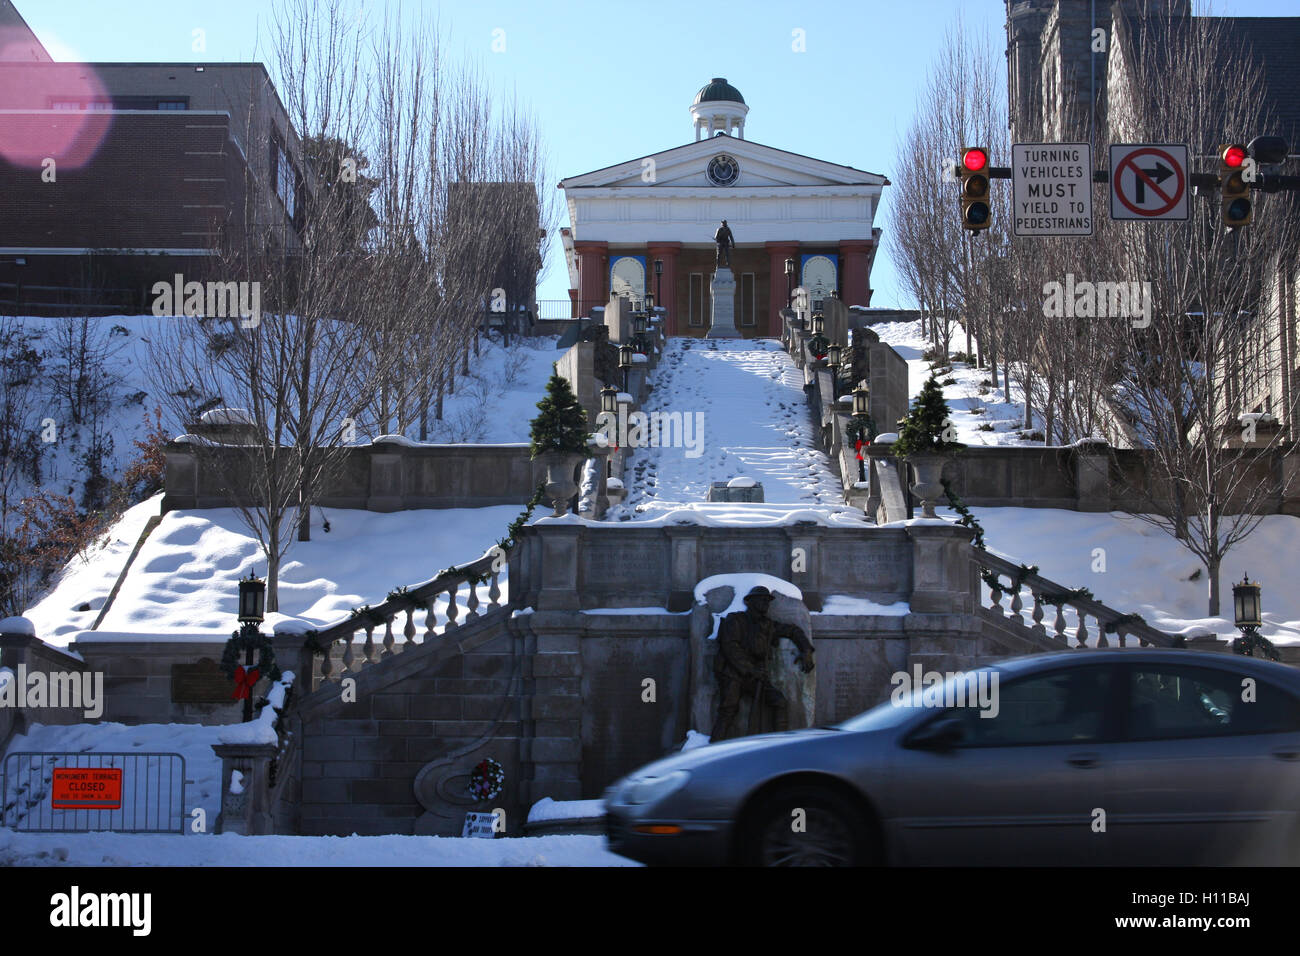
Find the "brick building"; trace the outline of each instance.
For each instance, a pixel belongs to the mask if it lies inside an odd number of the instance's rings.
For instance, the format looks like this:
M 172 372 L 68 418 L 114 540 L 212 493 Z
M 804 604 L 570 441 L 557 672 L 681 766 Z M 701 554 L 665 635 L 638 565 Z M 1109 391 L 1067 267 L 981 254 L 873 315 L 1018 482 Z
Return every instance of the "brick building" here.
M 835 294 L 850 305 L 870 305 L 870 272 L 882 233 L 873 223 L 887 177 L 753 142 L 744 137 L 748 107 L 738 89 L 717 77 L 698 92 L 690 108 L 696 140 L 687 144 L 562 180 L 571 225 L 562 231 L 575 315 L 580 315 L 620 294 L 638 300 L 647 293 L 668 310 L 668 334 L 702 336 L 709 328 L 709 282 L 715 269 L 714 231 L 725 218 L 736 237 L 731 266 L 737 285 L 735 311 L 737 327 L 745 337 L 780 335 L 779 310 L 786 304 L 789 285 L 806 287 L 814 301 Z M 786 259 L 795 261 L 794 279 L 787 281 Z
M 0 29 L 9 37 L 0 66 L 0 311 L 27 314 L 148 311 L 153 283 L 180 274 L 203 282 L 210 274 L 222 232 L 239 232 L 248 222 L 270 231 L 294 248 L 309 189 L 299 143 L 264 66 L 257 63 L 58 63 L 34 56 L 36 39 L 18 43 L 21 19 L 7 2 L 0 9 Z

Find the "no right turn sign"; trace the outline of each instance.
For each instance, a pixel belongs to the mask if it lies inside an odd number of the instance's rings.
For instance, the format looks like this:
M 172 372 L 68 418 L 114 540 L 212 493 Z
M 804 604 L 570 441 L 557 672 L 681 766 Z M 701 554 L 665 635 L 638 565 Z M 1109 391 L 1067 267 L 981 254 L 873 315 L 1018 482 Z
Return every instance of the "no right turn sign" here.
M 1125 144 L 1110 146 L 1110 211 L 1112 220 L 1163 221 L 1189 219 L 1188 148 L 1184 145 L 1150 144 Z

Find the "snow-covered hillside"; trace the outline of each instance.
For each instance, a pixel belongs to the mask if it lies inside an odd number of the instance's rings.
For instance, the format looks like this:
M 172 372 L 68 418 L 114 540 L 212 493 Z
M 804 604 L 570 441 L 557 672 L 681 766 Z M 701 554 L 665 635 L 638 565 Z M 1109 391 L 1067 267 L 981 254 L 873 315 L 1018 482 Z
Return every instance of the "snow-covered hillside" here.
M 329 533 L 316 526 L 310 542 L 293 542 L 280 571 L 280 614 L 267 614 L 268 629 L 291 617 L 318 626 L 335 622 L 360 605 L 381 603 L 392 589 L 426 581 L 442 569 L 477 558 L 503 536 L 521 507 L 511 505 L 474 509 L 421 510 L 384 514 L 362 511 L 328 509 Z M 98 632 L 144 635 L 156 633 L 174 638 L 225 639 L 235 625 L 238 579 L 252 571 L 264 577 L 267 565 L 258 545 L 231 508 L 169 513 L 145 542 Z M 40 638 L 62 647 L 94 621 L 150 512 L 157 514 L 159 498 L 133 508 L 111 532 L 106 547 L 70 564 L 44 599 L 26 612 Z
M 1024 420 L 1023 390 L 1012 384 L 1008 401 L 1007 387 L 992 388 L 990 369 L 977 369 L 964 362 L 953 362 L 951 372 L 940 374 L 939 379 L 957 431 L 957 441 L 967 445 L 1041 445 L 1042 422 L 1036 414 L 1033 427 L 1041 433 L 1038 441 L 1029 441 L 1021 437 Z M 881 323 L 870 326 L 883 342 L 891 346 L 908 363 L 909 395 L 915 397 L 931 374 L 931 363 L 921 357 L 930 344 L 922 334 L 920 320 L 908 322 Z M 893 431 L 893 423 L 878 423 L 882 431 Z

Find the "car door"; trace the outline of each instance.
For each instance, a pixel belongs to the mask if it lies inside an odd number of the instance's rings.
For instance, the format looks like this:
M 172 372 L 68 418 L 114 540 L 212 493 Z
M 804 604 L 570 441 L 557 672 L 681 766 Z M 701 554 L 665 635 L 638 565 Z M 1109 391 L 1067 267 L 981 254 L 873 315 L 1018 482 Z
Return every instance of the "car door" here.
M 1133 662 L 1127 663 L 1121 680 L 1126 689 L 1121 741 L 1116 743 L 1107 808 L 1107 859 L 1115 865 L 1227 865 L 1239 863 L 1297 863 L 1286 856 L 1292 851 L 1300 799 L 1300 701 L 1289 690 L 1242 670 L 1174 662 Z
M 1079 865 L 1097 862 L 1099 847 L 1092 825 L 1094 810 L 1103 803 L 1108 741 L 1114 738 L 1118 701 L 1114 696 L 1116 664 L 1066 664 L 1009 680 L 994 689 L 992 716 L 982 716 L 979 708 L 949 708 L 934 719 L 957 719 L 961 725 L 960 738 L 950 747 L 911 746 L 907 737 L 894 751 L 888 788 L 891 835 L 905 863 L 922 864 L 1029 865 Z

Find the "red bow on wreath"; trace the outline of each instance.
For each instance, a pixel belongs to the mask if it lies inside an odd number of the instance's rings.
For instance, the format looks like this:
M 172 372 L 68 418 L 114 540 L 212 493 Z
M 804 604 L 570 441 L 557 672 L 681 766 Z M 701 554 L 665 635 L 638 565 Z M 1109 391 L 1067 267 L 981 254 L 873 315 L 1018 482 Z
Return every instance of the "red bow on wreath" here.
M 870 442 L 862 438 L 858 438 L 855 443 L 855 448 L 857 460 L 864 460 L 864 456 L 862 450 L 865 447 L 870 445 Z
M 231 699 L 247 699 L 261 676 L 258 667 L 247 670 L 241 665 L 236 668 L 235 677 L 235 688 Z

